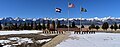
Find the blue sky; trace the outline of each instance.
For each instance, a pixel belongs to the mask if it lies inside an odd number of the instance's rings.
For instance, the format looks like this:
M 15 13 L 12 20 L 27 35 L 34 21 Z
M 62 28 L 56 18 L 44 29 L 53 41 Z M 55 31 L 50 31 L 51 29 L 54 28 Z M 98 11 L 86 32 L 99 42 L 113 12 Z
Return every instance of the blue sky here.
M 68 16 L 67 11 L 68 11 L 67 7 L 68 8 L 67 4 L 67 0 L 0 0 L 0 17 L 14 17 L 29 18 L 42 18 L 46 17 L 53 18 L 67 18 Z M 68 17 L 73 18 L 79 18 L 81 16 L 80 13 L 80 5 L 88 10 L 88 12 L 86 13 L 82 13 L 82 17 L 86 18 L 99 17 L 101 18 L 104 17 L 110 16 L 115 17 L 119 17 L 120 15 L 120 6 L 119 4 L 120 0 L 70 0 L 70 2 L 75 4 L 75 8 L 71 8 L 70 11 L 70 16 Z M 56 7 L 58 7 L 62 9 L 62 13 L 56 13 L 55 10 Z

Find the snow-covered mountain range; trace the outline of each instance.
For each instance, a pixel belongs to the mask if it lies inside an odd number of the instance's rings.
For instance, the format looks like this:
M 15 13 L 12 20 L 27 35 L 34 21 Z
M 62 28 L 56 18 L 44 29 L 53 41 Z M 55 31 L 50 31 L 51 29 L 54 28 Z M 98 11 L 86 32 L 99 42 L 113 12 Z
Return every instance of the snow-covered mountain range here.
M 109 24 L 114 24 L 115 22 L 119 24 L 120 23 L 120 18 L 111 17 L 109 16 L 110 17 L 98 18 L 98 17 L 94 17 L 94 18 L 69 18 L 70 23 L 74 21 L 78 25 L 80 24 L 80 19 L 82 21 L 82 24 L 84 24 L 84 25 L 89 25 L 94 23 L 94 24 L 100 25 L 103 24 L 104 22 L 108 22 Z M 61 22 L 61 24 L 67 24 L 68 23 L 68 18 L 19 18 L 20 17 L 12 18 L 12 17 L 5 17 L 5 18 L 0 18 L 0 21 L 1 23 L 5 23 L 5 22 L 11 22 L 11 23 L 20 23 L 20 22 L 34 22 L 35 20 L 36 22 L 41 22 L 42 23 L 43 20 L 47 22 L 47 20 L 53 21 L 54 19 L 55 21 L 60 21 Z M 82 19 L 82 20 L 81 19 Z

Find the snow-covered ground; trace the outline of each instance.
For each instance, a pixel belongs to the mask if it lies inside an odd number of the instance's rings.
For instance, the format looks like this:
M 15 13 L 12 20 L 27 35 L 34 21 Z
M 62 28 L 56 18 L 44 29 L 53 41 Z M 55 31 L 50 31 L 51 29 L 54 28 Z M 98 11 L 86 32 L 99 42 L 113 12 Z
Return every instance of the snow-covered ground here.
M 22 30 L 18 31 L 0 31 L 0 35 L 4 35 L 13 34 L 23 34 L 36 33 L 41 32 L 43 31 L 35 30 Z
M 103 33 L 89 34 L 74 34 L 72 32 L 68 39 L 62 42 L 55 47 L 120 47 L 120 34 L 118 33 Z
M 8 40 L 0 40 L 0 43 L 5 46 L 2 47 L 12 47 L 12 45 L 21 45 L 23 43 L 38 43 L 39 44 L 50 41 L 51 39 L 52 38 L 48 39 L 38 40 L 34 42 L 33 40 L 29 38 L 25 38 L 15 37 L 10 37 L 12 38 L 8 38 Z M 16 41 L 18 43 L 10 45 L 6 45 L 4 44 L 11 43 L 12 43 L 12 41 Z
M 50 41 L 52 38 L 40 40 L 35 40 L 31 38 L 27 38 L 26 36 L 26 38 L 18 37 L 9 37 L 11 38 L 7 38 L 6 40 L 0 40 L 0 44 L 5 45 L 2 47 L 13 47 L 12 44 L 13 45 L 22 45 L 20 44 L 27 43 L 35 43 L 42 44 L 42 43 Z M 24 34 L 35 33 L 39 33 L 43 31 L 37 30 L 21 30 L 19 31 L 0 31 L 0 35 L 4 35 L 15 34 Z M 45 34 L 40 34 L 43 35 L 48 36 Z M 8 44 L 11 43 L 12 45 L 11 45 Z M 54 35 L 56 34 L 51 34 Z M 14 44 L 14 43 L 15 43 L 16 44 Z

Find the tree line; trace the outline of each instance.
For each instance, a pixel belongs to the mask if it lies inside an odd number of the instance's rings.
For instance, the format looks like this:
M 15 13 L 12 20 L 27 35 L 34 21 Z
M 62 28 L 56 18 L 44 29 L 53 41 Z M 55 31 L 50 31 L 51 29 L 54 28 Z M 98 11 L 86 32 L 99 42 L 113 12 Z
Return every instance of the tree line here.
M 48 20 L 47 19 L 47 24 L 45 20 L 41 21 L 43 22 L 38 22 L 34 21 L 33 23 L 33 21 L 28 23 L 28 22 L 15 23 L 7 22 L 3 24 L 2 25 L 0 21 L 0 30 L 41 30 L 50 29 L 50 25 L 52 25 L 52 29 L 53 27 L 55 30 L 56 26 L 58 28 L 68 28 L 68 26 L 64 24 L 61 24 L 60 21 L 57 21 L 57 23 L 54 21 L 52 21 L 52 23 Z M 74 28 L 78 26 L 75 26 L 75 22 L 71 22 L 73 23 L 69 25 L 70 28 Z
M 102 26 L 101 27 L 103 30 L 108 30 L 110 28 L 112 30 L 114 30 L 117 31 L 115 30 L 120 29 L 120 23 L 118 27 L 118 24 L 115 22 L 112 26 L 111 24 L 110 26 L 108 22 L 104 22 Z M 98 29 L 96 30 L 100 29 L 100 25 L 99 27 L 97 24 L 96 26 L 93 24 L 92 23 L 89 27 L 90 31 L 92 29 Z
M 23 22 L 19 23 L 7 23 L 1 24 L 1 21 L 0 24 L 0 30 L 41 30 L 50 29 L 51 25 L 50 27 L 51 24 L 53 29 L 54 27 L 54 29 L 57 28 L 69 28 L 67 27 L 72 28 L 78 28 L 75 24 L 74 20 L 73 22 L 68 25 L 70 26 L 68 26 L 65 24 L 61 24 L 60 21 L 55 22 L 55 21 L 50 22 L 48 19 L 46 24 L 44 20 L 41 22 L 36 22 L 34 21 L 33 23 L 33 21 L 29 23 L 26 22 L 22 23 Z M 117 31 L 115 30 L 120 29 L 120 24 L 118 27 L 117 23 L 115 23 L 112 25 L 110 25 L 106 22 L 105 21 L 101 27 L 97 25 L 93 24 L 92 23 L 89 27 L 90 31 L 92 29 L 97 29 L 97 30 L 101 28 L 104 30 L 107 30 L 109 27 L 112 31 L 113 30 Z M 83 24 L 81 27 L 81 28 L 85 28 Z M 2 27 L 2 25 L 3 25 L 3 26 Z

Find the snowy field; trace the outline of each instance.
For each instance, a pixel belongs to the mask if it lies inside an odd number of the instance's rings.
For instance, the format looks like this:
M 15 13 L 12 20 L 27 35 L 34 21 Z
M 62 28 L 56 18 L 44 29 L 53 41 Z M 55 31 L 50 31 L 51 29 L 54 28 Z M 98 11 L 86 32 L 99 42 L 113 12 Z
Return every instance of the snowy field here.
M 4 35 L 15 34 L 23 34 L 36 33 L 41 32 L 43 31 L 35 30 L 22 30 L 18 31 L 0 31 L 0 35 Z
M 31 37 L 29 37 L 29 35 L 30 33 L 39 33 L 43 31 L 39 31 L 39 30 L 23 30 L 23 31 L 21 30 L 21 31 L 0 31 L 0 35 L 1 35 L 1 37 L 0 38 L 5 38 L 5 37 L 8 37 L 7 39 L 2 39 L 0 40 L 0 44 L 3 45 L 3 47 L 17 47 L 18 45 L 19 47 L 23 47 L 23 46 L 26 47 L 27 46 L 27 47 L 30 46 L 33 47 L 34 46 L 34 47 L 42 46 L 44 43 L 48 42 L 53 39 L 52 38 L 54 38 L 52 36 L 56 37 L 54 35 L 56 35 L 56 34 L 50 34 L 50 35 L 43 34 L 41 33 L 41 34 L 34 34 L 32 36 L 30 35 Z M 9 37 L 8 36 L 2 36 L 2 35 L 11 35 L 11 34 L 14 34 L 15 35 L 15 37 L 14 36 L 13 37 L 10 37 L 10 36 Z M 35 44 L 39 44 L 39 45 L 34 46 Z M 27 34 L 23 37 L 23 34 Z M 48 38 L 44 38 L 48 36 Z M 21 36 L 19 36 L 19 33 Z M 17 37 L 18 35 L 19 37 Z M 42 37 L 43 39 L 41 39 Z M 28 44 L 31 44 L 31 45 Z M 37 36 L 35 37 L 35 36 Z M 25 44 L 23 45 L 23 44 Z M 28 35 L 27 35 L 28 34 Z M 32 45 L 32 46 L 31 46 Z
M 5 46 L 2 47 L 14 47 L 16 45 L 17 46 L 18 45 L 22 45 L 24 43 L 30 43 L 28 44 L 32 43 L 30 44 L 34 43 L 38 43 L 39 44 L 50 41 L 52 39 L 46 39 L 34 41 L 32 39 L 26 38 L 15 37 L 9 38 L 7 39 L 9 40 L 0 40 L 0 43 Z M 18 43 L 10 45 L 9 44 L 10 43 L 12 43 L 12 41 L 16 41 Z M 7 44 L 9 45 L 4 45 L 6 44 L 9 43 Z
M 9 38 L 8 39 L 10 40 L 0 40 L 0 43 L 3 45 L 5 46 L 2 47 L 15 47 L 13 46 L 17 45 L 15 46 L 20 45 L 23 43 L 30 43 L 28 44 L 32 43 L 30 44 L 34 43 L 38 43 L 39 44 L 50 41 L 52 39 L 48 39 L 38 40 L 34 42 L 32 39 L 26 38 L 15 37 Z M 11 43 L 12 41 L 16 41 L 17 43 L 16 44 L 8 45 L 4 45 L 4 44 Z
M 103 33 L 89 34 L 74 34 L 72 32 L 68 39 L 62 42 L 55 47 L 120 47 L 120 34 L 118 33 Z

